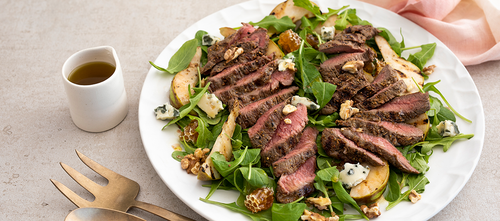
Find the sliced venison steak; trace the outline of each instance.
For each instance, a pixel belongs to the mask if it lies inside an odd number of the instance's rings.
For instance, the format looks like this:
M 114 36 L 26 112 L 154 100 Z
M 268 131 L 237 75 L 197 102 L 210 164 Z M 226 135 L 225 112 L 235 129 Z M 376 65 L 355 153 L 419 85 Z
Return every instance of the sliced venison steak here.
M 334 158 L 351 162 L 356 163 L 358 162 L 363 163 L 367 163 L 373 166 L 383 166 L 386 164 L 381 159 L 374 154 L 358 146 L 352 141 L 346 138 L 341 132 L 339 128 L 326 128 L 322 133 L 321 142 L 326 154 Z
M 335 53 L 350 52 L 348 53 L 357 52 L 361 52 L 365 51 L 367 47 L 364 45 L 367 39 L 372 38 L 380 32 L 379 30 L 370 25 L 355 25 L 357 26 L 352 26 L 345 29 L 340 33 L 335 36 L 334 39 L 323 44 L 319 45 L 319 51 L 326 53 Z
M 240 109 L 240 113 L 236 121 L 240 124 L 243 129 L 253 126 L 257 121 L 265 112 L 273 107 L 278 104 L 292 97 L 299 88 L 294 86 L 287 88 L 283 89 L 277 93 L 264 99 L 254 102 L 245 106 Z
M 276 130 L 271 139 L 262 149 L 260 154 L 261 156 L 261 161 L 264 166 L 268 167 L 272 165 L 272 163 L 276 161 L 290 152 L 295 146 L 299 141 L 303 130 L 308 122 L 307 111 L 306 106 L 302 104 L 298 104 L 297 110 L 287 115 L 285 115 L 283 120 L 281 120 Z
M 389 65 L 385 65 L 382 69 L 374 79 L 372 83 L 358 92 L 353 98 L 354 103 L 359 103 L 363 101 L 377 93 L 379 91 L 398 81 L 398 75 L 396 71 Z
M 353 53 L 343 53 L 329 59 L 322 63 L 319 70 L 321 74 L 324 81 L 330 83 L 337 85 L 341 82 L 339 82 L 340 71 L 342 67 L 346 62 L 351 61 L 356 61 L 371 62 L 375 58 L 376 54 L 373 50 L 369 49 L 363 52 Z
M 268 63 L 260 68 L 256 71 L 252 73 L 245 76 L 236 82 L 235 84 L 226 86 L 217 90 L 213 92 L 224 104 L 229 105 L 231 99 L 236 99 L 237 95 L 250 92 L 265 84 L 271 80 L 271 75 L 276 68 L 277 64 L 277 59 Z
M 308 196 L 310 194 L 315 191 L 314 185 L 314 180 L 316 176 L 315 172 L 316 168 L 316 157 L 314 156 L 308 159 L 296 172 L 288 175 L 282 175 L 277 183 L 277 194 L 276 192 L 277 201 L 281 203 L 290 203 L 302 197 Z
M 355 114 L 354 117 L 366 119 L 372 121 L 382 121 L 403 122 L 415 118 L 424 113 L 430 109 L 430 105 L 428 92 L 424 93 L 417 92 L 414 93 L 398 97 L 395 98 L 381 106 L 376 109 L 366 111 L 362 111 Z
M 256 30 L 252 25 L 243 22 L 243 25 L 238 31 L 231 35 L 221 41 L 217 42 L 213 45 L 208 48 L 207 58 L 207 62 L 201 70 L 201 74 L 208 74 L 215 65 L 220 62 L 224 60 L 224 55 L 227 50 L 234 44 L 240 40 L 246 37 Z
M 389 142 L 385 139 L 381 137 L 377 137 L 366 133 L 358 132 L 355 128 L 341 128 L 342 134 L 347 138 L 351 140 L 359 146 L 371 152 L 376 154 L 390 163 L 402 171 L 408 173 L 412 173 L 419 174 L 419 171 L 412 167 L 408 161 L 397 148 L 396 148 Z
M 368 110 L 376 108 L 388 102 L 392 99 L 398 96 L 405 91 L 407 87 L 404 81 L 405 80 L 399 80 L 393 84 L 381 90 L 371 97 L 356 105 L 356 107 L 360 109 L 361 110 Z
M 353 117 L 346 120 L 339 121 L 339 120 L 336 121 L 337 125 L 362 129 L 363 132 L 368 133 L 375 136 L 382 137 L 388 141 L 395 146 L 403 146 L 412 145 L 419 142 L 423 140 L 424 136 L 423 131 L 411 125 L 403 123 L 398 123 L 383 121 L 375 122 Z
M 215 91 L 226 86 L 234 84 L 239 80 L 245 76 L 256 71 L 260 68 L 266 64 L 268 64 L 271 60 L 268 56 L 263 56 L 249 62 L 236 65 L 226 69 L 220 73 L 214 76 L 208 77 L 206 81 L 212 83 L 209 87 L 209 91 L 213 93 Z
M 315 155 L 317 151 L 316 138 L 319 132 L 316 128 L 310 127 L 306 127 L 303 132 L 299 142 L 295 148 L 289 153 L 272 164 L 275 177 L 283 176 L 281 175 L 285 174 L 290 174 L 295 172 L 306 160 Z
M 286 104 L 290 104 L 290 99 L 289 99 L 273 107 L 264 113 L 257 121 L 253 126 L 249 128 L 248 133 L 253 148 L 261 148 L 265 146 L 271 139 L 276 129 L 280 122 L 284 117 L 283 111 L 282 111 Z

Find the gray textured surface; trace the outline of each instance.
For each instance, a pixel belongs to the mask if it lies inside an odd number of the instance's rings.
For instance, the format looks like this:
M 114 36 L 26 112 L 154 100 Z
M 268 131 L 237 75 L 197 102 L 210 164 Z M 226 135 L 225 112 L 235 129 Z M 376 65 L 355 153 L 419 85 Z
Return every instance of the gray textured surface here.
M 139 133 L 137 110 L 141 88 L 150 66 L 147 61 L 154 60 L 170 41 L 194 22 L 214 12 L 242 1 L 219 0 L 210 2 L 189 0 L 185 1 L 160 0 L 142 1 L 90 1 L 0 1 L 0 104 L 0 220 L 63 220 L 67 213 L 76 208 L 50 183 L 49 178 L 56 179 L 91 200 L 92 196 L 68 177 L 58 163 L 62 161 L 102 184 L 106 182 L 81 163 L 73 150 L 77 149 L 103 165 L 138 182 L 142 188 L 137 199 L 166 208 L 197 220 L 205 220 L 190 209 L 171 192 L 156 174 L 145 153 Z M 129 114 L 122 123 L 112 130 L 101 133 L 88 133 L 80 130 L 71 121 L 60 73 L 63 62 L 73 53 L 81 49 L 101 45 L 110 45 L 116 49 L 123 67 L 125 83 L 129 101 Z M 497 147 L 500 142 L 499 133 L 500 115 L 498 111 L 500 88 L 500 61 L 467 67 L 479 90 L 484 106 L 486 117 L 486 130 L 485 145 L 478 165 L 470 180 L 456 198 L 441 212 L 432 220 L 499 220 L 500 178 L 500 151 Z M 148 213 L 134 209 L 130 212 L 149 220 L 163 220 Z

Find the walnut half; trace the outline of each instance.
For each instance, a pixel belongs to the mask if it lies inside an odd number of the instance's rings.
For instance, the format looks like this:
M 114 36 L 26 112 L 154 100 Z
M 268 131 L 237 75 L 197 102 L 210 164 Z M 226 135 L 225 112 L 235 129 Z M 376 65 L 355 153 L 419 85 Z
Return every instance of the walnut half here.
M 414 204 L 418 202 L 418 201 L 423 197 L 414 190 L 412 190 L 409 195 L 409 197 L 410 201 Z
M 374 203 L 369 206 L 369 207 L 365 205 L 362 205 L 360 208 L 367 217 L 371 219 L 371 218 L 375 218 L 381 215 L 381 210 L 380 212 L 379 204 L 378 203 Z

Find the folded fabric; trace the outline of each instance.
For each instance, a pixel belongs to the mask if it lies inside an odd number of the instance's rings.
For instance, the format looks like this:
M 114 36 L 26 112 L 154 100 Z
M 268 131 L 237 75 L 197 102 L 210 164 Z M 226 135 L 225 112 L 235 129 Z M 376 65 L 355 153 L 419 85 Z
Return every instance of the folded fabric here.
M 390 10 L 410 20 L 424 28 L 435 36 L 451 49 L 464 65 L 472 65 L 494 60 L 500 60 L 500 25 L 497 24 L 500 20 L 500 10 L 488 0 L 360 0 Z

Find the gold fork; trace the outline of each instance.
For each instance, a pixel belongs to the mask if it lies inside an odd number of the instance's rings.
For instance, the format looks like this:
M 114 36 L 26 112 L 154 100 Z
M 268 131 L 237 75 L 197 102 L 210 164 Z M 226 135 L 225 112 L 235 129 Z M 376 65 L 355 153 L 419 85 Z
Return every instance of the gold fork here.
M 55 180 L 50 179 L 59 191 L 78 207 L 96 207 L 113 209 L 125 212 L 127 212 L 130 208 L 135 207 L 149 212 L 165 219 L 175 221 L 182 221 L 193 220 L 188 218 L 151 204 L 135 200 L 138 194 L 140 187 L 138 183 L 100 165 L 76 150 L 78 157 L 90 168 L 108 180 L 108 184 L 106 186 L 102 186 L 94 182 L 74 169 L 63 163 L 60 163 L 63 169 L 80 185 L 94 195 L 95 199 L 94 201 L 90 202 L 82 198 L 63 184 Z

